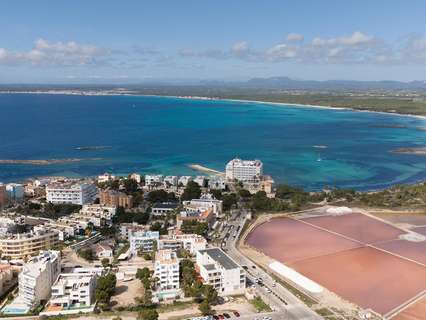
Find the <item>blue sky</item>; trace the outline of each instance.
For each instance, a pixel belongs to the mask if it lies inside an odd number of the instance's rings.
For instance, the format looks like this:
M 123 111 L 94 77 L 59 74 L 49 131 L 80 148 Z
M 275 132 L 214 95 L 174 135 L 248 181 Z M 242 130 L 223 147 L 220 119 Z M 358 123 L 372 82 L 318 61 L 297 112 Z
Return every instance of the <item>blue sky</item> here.
M 292 1 L 222 0 L 209 1 L 161 0 L 146 1 L 72 0 L 45 1 L 3 0 L 0 5 L 0 83 L 46 82 L 53 83 L 82 82 L 136 82 L 153 79 L 214 79 L 237 80 L 255 77 L 284 76 L 305 79 L 341 79 L 374 80 L 387 79 L 408 81 L 426 79 L 426 26 L 425 21 L 426 1 L 416 0 L 346 0 L 296 0 Z

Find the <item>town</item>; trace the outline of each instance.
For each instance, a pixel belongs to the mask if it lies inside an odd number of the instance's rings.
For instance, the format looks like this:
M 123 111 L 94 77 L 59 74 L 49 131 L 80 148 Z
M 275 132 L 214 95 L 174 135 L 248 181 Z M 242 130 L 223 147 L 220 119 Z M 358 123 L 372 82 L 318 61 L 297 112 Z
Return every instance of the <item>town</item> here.
M 22 184 L 12 183 L 0 184 L 0 248 L 1 256 L 0 275 L 1 315 L 6 316 L 38 315 L 42 317 L 73 315 L 88 313 L 138 311 L 141 319 L 157 319 L 160 312 L 174 311 L 178 315 L 194 314 L 194 310 L 185 314 L 185 305 L 197 304 L 196 315 L 217 319 L 244 317 L 270 319 L 283 317 L 285 305 L 265 286 L 259 270 L 235 250 L 235 244 L 251 217 L 251 212 L 241 202 L 245 193 L 253 194 L 258 193 L 265 197 L 273 197 L 273 179 L 264 174 L 262 161 L 233 159 L 226 165 L 225 172 L 209 176 L 167 176 L 135 173 L 122 177 L 106 173 L 94 178 L 76 179 L 61 177 L 48 177 L 32 179 Z M 181 314 L 173 308 L 183 309 Z

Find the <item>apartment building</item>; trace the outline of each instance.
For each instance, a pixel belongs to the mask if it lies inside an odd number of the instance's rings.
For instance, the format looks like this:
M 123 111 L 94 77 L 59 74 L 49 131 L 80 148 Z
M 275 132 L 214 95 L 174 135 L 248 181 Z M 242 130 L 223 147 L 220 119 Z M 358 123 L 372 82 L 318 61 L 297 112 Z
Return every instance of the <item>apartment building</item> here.
M 167 202 L 163 203 L 155 203 L 152 207 L 151 214 L 154 216 L 162 216 L 167 215 L 167 213 L 173 212 L 178 207 L 178 203 L 172 202 Z
M 5 236 L 9 233 L 13 233 L 16 229 L 16 226 L 17 224 L 15 220 L 7 217 L 0 217 L 0 237 L 4 237 Z
M 193 181 L 199 185 L 201 187 L 205 187 L 206 185 L 207 180 L 205 176 L 196 176 Z
M 130 251 L 133 255 L 137 254 L 138 251 L 146 252 L 153 251 L 153 250 L 157 244 L 159 239 L 159 232 L 157 231 L 138 231 L 129 233 Z
M 200 199 L 193 199 L 189 201 L 184 201 L 183 204 L 184 208 L 191 211 L 197 210 L 201 210 L 202 211 L 208 209 L 212 209 L 213 212 L 215 216 L 219 216 L 222 214 L 223 210 L 223 202 L 220 200 L 215 199 L 211 194 L 205 194 L 200 197 Z
M 105 173 L 103 174 L 98 176 L 97 181 L 99 183 L 104 183 L 115 180 L 116 178 L 115 176 L 109 173 Z
M 193 180 L 194 179 L 190 176 L 183 176 L 179 177 L 178 181 L 178 185 L 183 185 L 185 187 L 189 182 Z
M 88 220 L 89 222 L 93 223 L 94 226 L 99 227 L 103 225 L 112 225 L 112 219 L 116 213 L 116 206 L 108 206 L 100 204 L 91 204 L 89 205 L 84 205 L 78 214 L 73 215 L 78 219 Z
M 163 236 L 158 240 L 158 249 L 168 249 L 174 251 L 176 251 L 180 249 L 184 249 L 188 251 L 191 255 L 195 255 L 197 251 L 206 249 L 207 245 L 206 239 L 199 235 L 193 234 L 173 234 L 175 235 Z
M 28 233 L 8 235 L 0 239 L 0 249 L 3 257 L 7 257 L 13 260 L 16 259 L 23 259 L 27 257 L 37 255 L 42 250 L 50 249 L 59 243 L 59 235 L 58 231 L 47 228 L 43 226 L 39 227 L 36 227 Z
M 140 174 L 136 173 L 131 173 L 133 174 L 129 175 L 129 178 L 135 180 L 138 184 L 142 182 L 142 176 Z
M 197 269 L 204 283 L 210 284 L 217 290 L 218 294 L 222 296 L 240 294 L 244 294 L 245 288 L 245 273 L 243 269 L 222 250 L 218 248 L 210 248 L 203 250 L 197 251 L 196 256 L 196 263 Z
M 23 200 L 24 198 L 24 189 L 23 185 L 15 183 L 10 183 L 6 185 L 6 194 L 9 201 L 14 202 L 19 202 Z
M 149 187 L 158 186 L 162 184 L 163 180 L 163 176 L 161 175 L 145 175 L 145 185 Z
M 18 272 L 10 265 L 8 264 L 0 264 L 0 296 L 3 296 L 6 292 L 8 290 L 16 283 L 17 277 L 16 277 Z
M 208 184 L 209 189 L 218 190 L 225 190 L 226 188 L 226 180 L 222 176 L 216 175 L 217 176 L 213 176 L 209 177 Z
M 41 303 L 39 302 L 48 300 L 51 294 L 52 285 L 58 277 L 61 271 L 60 262 L 60 251 L 43 251 L 37 256 L 32 258 L 24 265 L 20 274 L 19 275 L 19 292 L 17 298 L 7 307 L 12 311 L 15 305 L 20 306 L 24 305 L 29 309 L 37 306 Z
M 215 221 L 215 215 L 212 208 L 202 208 L 192 209 L 187 207 L 184 211 L 182 211 L 177 215 L 176 220 L 176 225 L 178 229 L 180 229 L 185 221 L 196 221 L 202 223 L 207 223 L 209 227 L 212 227 Z
M 176 176 L 166 176 L 163 181 L 165 186 L 166 187 L 177 186 L 178 184 L 178 177 Z
M 179 288 L 179 261 L 176 252 L 170 250 L 164 249 L 166 250 L 160 250 L 156 253 L 154 265 L 154 277 L 159 278 L 157 286 L 162 296 L 169 294 L 169 295 L 175 297 Z
M 99 193 L 100 203 L 103 206 L 121 207 L 126 208 L 132 208 L 133 206 L 133 196 L 129 195 L 124 194 L 126 193 L 116 191 L 114 190 L 104 190 Z
M 260 178 L 263 174 L 263 163 L 259 160 L 242 160 L 237 158 L 230 161 L 226 166 L 226 179 L 230 181 L 234 180 L 243 181 L 247 181 L 256 180 Z
M 50 300 L 46 311 L 50 313 L 60 314 L 62 311 L 75 309 L 79 311 L 83 308 L 92 306 L 95 303 L 96 273 L 90 272 L 84 273 L 61 273 L 52 287 Z
M 140 232 L 142 232 L 146 230 L 147 229 L 145 225 L 140 225 L 136 223 L 121 223 L 120 226 L 120 237 L 123 239 L 129 240 L 129 237 L 131 233 Z
M 46 198 L 48 202 L 55 204 L 71 204 L 82 205 L 90 203 L 93 203 L 97 195 L 98 191 L 95 185 L 90 183 L 81 183 L 68 182 L 64 183 L 57 183 L 51 184 L 46 187 Z

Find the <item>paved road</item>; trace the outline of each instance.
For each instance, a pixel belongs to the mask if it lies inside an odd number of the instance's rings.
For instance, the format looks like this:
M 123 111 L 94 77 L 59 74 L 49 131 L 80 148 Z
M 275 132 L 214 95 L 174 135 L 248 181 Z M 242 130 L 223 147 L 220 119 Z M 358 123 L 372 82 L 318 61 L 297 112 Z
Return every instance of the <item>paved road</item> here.
M 234 210 L 229 219 L 227 225 L 222 232 L 222 236 L 223 240 L 222 244 L 223 249 L 239 264 L 247 267 L 247 283 L 250 285 L 255 282 L 255 278 L 262 278 L 263 286 L 255 285 L 258 291 L 265 302 L 269 304 L 274 311 L 272 319 L 313 320 L 321 319 L 323 318 L 313 311 L 284 287 L 278 283 L 268 274 L 258 267 L 254 265 L 252 261 L 247 258 L 236 249 L 236 242 L 246 220 L 247 212 L 243 210 Z M 262 318 L 256 317 L 260 320 Z M 255 318 L 253 316 L 249 318 Z

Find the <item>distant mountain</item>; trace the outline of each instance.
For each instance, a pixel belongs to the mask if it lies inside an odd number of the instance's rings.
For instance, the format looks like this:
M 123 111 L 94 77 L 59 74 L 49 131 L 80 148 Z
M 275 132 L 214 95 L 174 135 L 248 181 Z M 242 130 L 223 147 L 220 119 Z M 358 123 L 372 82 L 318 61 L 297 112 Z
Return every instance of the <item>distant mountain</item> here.
M 238 83 L 241 86 L 246 86 L 255 88 L 274 89 L 313 90 L 376 90 L 374 89 L 389 90 L 413 90 L 426 89 L 426 81 L 418 81 L 404 82 L 387 80 L 379 81 L 366 81 L 344 80 L 328 80 L 324 81 L 306 80 L 297 80 L 286 77 L 272 77 L 270 78 L 253 78 L 245 82 Z

